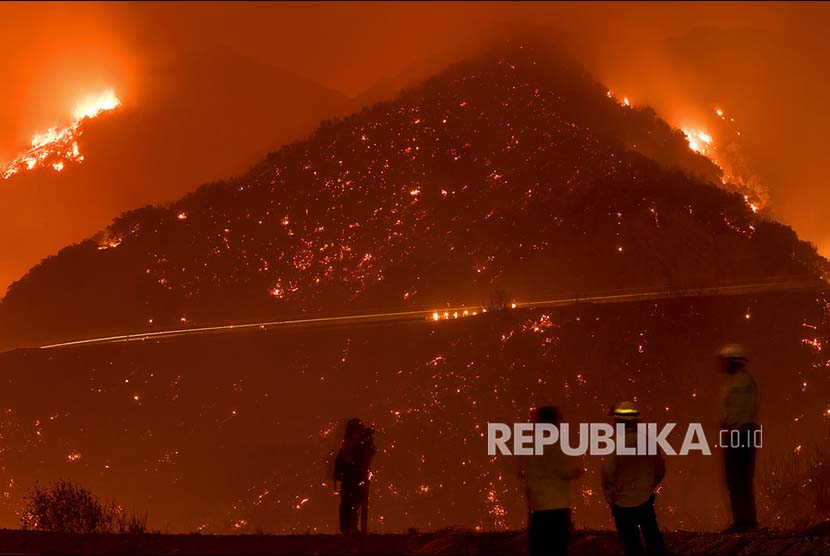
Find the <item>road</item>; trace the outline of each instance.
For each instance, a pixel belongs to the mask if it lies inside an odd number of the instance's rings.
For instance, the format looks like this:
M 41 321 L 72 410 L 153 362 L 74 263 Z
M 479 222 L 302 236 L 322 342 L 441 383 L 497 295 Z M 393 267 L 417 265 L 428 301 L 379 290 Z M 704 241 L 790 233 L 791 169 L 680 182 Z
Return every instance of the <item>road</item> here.
M 193 335 L 223 333 L 305 326 L 342 325 L 374 323 L 389 321 L 405 321 L 424 320 L 437 321 L 474 316 L 488 311 L 482 307 L 463 306 L 450 308 L 432 309 L 417 309 L 402 311 L 347 315 L 326 316 L 270 321 L 217 325 L 115 335 L 102 337 L 79 339 L 40 346 L 40 350 L 109 343 L 140 341 Z M 668 288 L 645 291 L 628 291 L 606 292 L 515 302 L 511 308 L 553 308 L 584 304 L 630 303 L 654 300 L 714 296 L 731 296 L 790 291 L 820 290 L 827 289 L 827 284 L 813 279 L 792 279 L 745 283 L 735 283 L 699 288 Z

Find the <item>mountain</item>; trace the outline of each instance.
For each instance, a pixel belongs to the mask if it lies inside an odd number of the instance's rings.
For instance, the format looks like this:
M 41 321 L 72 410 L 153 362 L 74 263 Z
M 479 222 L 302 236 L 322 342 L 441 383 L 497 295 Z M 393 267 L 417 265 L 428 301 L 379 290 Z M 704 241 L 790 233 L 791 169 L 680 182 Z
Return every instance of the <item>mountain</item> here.
M 476 56 L 481 50 L 481 45 L 471 43 L 465 46 L 444 50 L 408 65 L 399 71 L 384 78 L 373 84 L 354 98 L 356 105 L 361 108 L 391 99 L 399 95 L 403 90 L 414 88 L 435 75 L 444 71 L 452 65 Z
M 0 486 L 0 527 L 16 526 L 22 498 L 33 483 L 68 477 L 137 511 L 148 510 L 151 526 L 179 532 L 334 532 L 337 500 L 331 491 L 330 466 L 347 418 L 359 416 L 378 430 L 369 515 L 371 531 L 435 530 L 455 526 L 485 530 L 517 529 L 525 525 L 526 507 L 514 459 L 487 456 L 486 423 L 525 421 L 534 405 L 558 403 L 569 422 L 605 422 L 610 404 L 633 399 L 649 422 L 702 423 L 712 444 L 717 442 L 719 379 L 713 354 L 723 343 L 744 343 L 760 392 L 764 438 L 756 481 L 761 522 L 784 527 L 830 518 L 826 496 L 826 424 L 830 409 L 830 299 L 824 290 L 654 300 L 494 311 L 468 318 L 263 329 L 56 349 L 20 349 L 0 353 Z M 37 345 L 51 340 L 267 317 L 438 307 L 614 289 L 697 286 L 782 277 L 826 277 L 827 263 L 788 228 L 755 214 L 741 197 L 718 188 L 718 168 L 689 150 L 685 139 L 647 109 L 623 107 L 582 70 L 537 47 L 510 44 L 463 62 L 393 100 L 323 125 L 309 139 L 279 149 L 242 177 L 207 185 L 169 206 L 151 206 L 124 214 L 99 235 L 48 258 L 10 289 L 0 308 L 4 346 Z M 692 531 L 727 525 L 718 452 L 713 456 L 672 457 L 656 503 L 661 526 Z M 572 490 L 576 526 L 609 528 L 613 525 L 600 487 L 598 458 L 586 458 L 586 472 Z
M 125 213 L 95 238 L 67 248 L 42 262 L 10 288 L 0 307 L 4 346 L 24 345 L 64 338 L 165 327 L 313 313 L 480 304 L 498 290 L 522 300 L 548 295 L 637 287 L 694 286 L 786 276 L 819 276 L 827 263 L 785 226 L 758 218 L 740 196 L 715 187 L 720 172 L 709 160 L 690 151 L 684 137 L 648 110 L 622 106 L 580 69 L 543 48 L 519 44 L 499 48 L 455 66 L 391 102 L 379 104 L 343 119 L 324 122 L 310 139 L 281 148 L 240 178 L 209 184 L 169 206 L 151 206 Z
M 198 52 L 173 62 L 158 63 L 145 68 L 143 84 L 134 91 L 118 91 L 123 104 L 119 109 L 81 123 L 80 150 L 84 157 L 83 165 L 66 165 L 59 174 L 50 168 L 17 174 L 0 185 L 0 273 L 0 292 L 45 256 L 53 254 L 68 243 L 80 241 L 106 226 L 117 214 L 140 205 L 173 201 L 211 179 L 238 175 L 275 147 L 307 136 L 321 119 L 351 111 L 351 101 L 342 95 L 277 67 L 260 64 L 227 51 Z

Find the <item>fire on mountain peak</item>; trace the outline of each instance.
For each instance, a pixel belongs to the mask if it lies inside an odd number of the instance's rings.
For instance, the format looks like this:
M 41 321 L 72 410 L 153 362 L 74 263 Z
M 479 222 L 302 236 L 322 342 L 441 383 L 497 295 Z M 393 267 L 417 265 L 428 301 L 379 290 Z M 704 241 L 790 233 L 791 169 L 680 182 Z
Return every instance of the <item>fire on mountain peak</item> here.
M 99 93 L 86 97 L 77 103 L 73 111 L 73 121 L 67 125 L 51 127 L 45 131 L 36 133 L 32 139 L 30 148 L 9 162 L 0 166 L 0 176 L 6 180 L 23 171 L 29 171 L 50 166 L 56 172 L 62 172 L 68 163 L 79 164 L 85 160 L 81 153 L 78 141 L 83 132 L 81 125 L 84 120 L 94 118 L 121 105 L 121 101 L 111 88 Z

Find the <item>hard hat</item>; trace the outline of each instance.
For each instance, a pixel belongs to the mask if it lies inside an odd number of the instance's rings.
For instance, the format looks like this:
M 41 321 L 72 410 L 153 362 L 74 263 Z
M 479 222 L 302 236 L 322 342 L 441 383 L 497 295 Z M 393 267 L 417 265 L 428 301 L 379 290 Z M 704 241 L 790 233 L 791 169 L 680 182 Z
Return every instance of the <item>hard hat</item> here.
M 745 350 L 743 346 L 739 344 L 727 344 L 721 348 L 717 356 L 722 359 L 726 359 L 742 361 L 749 361 Z
M 623 421 L 635 421 L 639 420 L 640 414 L 634 403 L 629 401 L 623 401 L 616 405 L 612 410 L 611 414 L 615 419 Z

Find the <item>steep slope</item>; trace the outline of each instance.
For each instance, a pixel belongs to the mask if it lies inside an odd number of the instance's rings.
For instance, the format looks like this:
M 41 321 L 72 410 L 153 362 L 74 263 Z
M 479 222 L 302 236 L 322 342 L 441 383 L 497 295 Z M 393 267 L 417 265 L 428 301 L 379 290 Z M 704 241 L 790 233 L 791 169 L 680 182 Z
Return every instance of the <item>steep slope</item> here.
M 588 75 L 542 48 L 511 45 L 456 66 L 392 102 L 380 104 L 343 120 L 325 122 L 310 140 L 283 147 L 240 179 L 212 184 L 167 207 L 149 207 L 124 214 L 97 238 L 68 248 L 40 264 L 11 288 L 0 307 L 4 346 L 164 326 L 299 314 L 481 302 L 500 289 L 520 298 L 626 287 L 693 285 L 820 273 L 824 262 L 787 227 L 758 220 L 740 196 L 715 188 L 719 170 L 706 159 L 689 151 L 684 137 L 648 111 L 620 106 Z
M 798 45 L 775 33 L 748 28 L 731 30 L 706 27 L 693 30 L 665 44 L 670 63 L 685 75 L 697 76 L 688 86 L 698 98 L 707 99 L 735 107 L 741 126 L 744 148 L 753 172 L 770 190 L 776 214 L 783 220 L 791 224 L 801 237 L 809 239 L 818 245 L 823 256 L 830 257 L 830 223 L 825 212 L 830 200 L 827 196 L 826 179 L 830 166 L 824 130 L 830 125 L 830 113 L 826 108 L 826 100 L 816 82 L 825 74 L 828 45 L 817 34 Z M 797 108 L 779 101 L 785 94 L 798 99 Z M 748 59 L 758 60 L 753 64 L 745 64 Z

